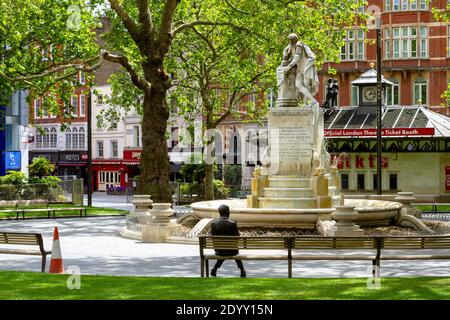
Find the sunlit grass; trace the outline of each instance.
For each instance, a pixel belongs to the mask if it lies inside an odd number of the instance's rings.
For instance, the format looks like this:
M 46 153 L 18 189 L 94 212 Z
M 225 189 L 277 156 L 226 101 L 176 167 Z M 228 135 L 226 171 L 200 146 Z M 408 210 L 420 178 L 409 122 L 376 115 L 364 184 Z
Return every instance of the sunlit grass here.
M 129 211 L 110 208 L 96 207 L 92 207 L 84 206 L 87 210 L 87 215 L 120 215 L 127 214 Z M 45 212 L 39 212 L 25 211 L 25 218 L 29 217 L 47 217 L 49 213 Z M 65 216 L 79 216 L 79 211 L 57 211 L 55 215 L 58 217 Z M 10 218 L 16 219 L 16 212 L 10 213 L 0 212 L 0 219 L 5 218 Z M 53 204 L 49 206 L 51 208 L 77 207 L 72 204 Z M 29 209 L 43 209 L 47 208 L 47 205 L 31 205 L 26 208 Z M 15 209 L 15 207 L 0 207 L 0 210 L 5 209 Z M 22 219 L 22 214 L 19 212 L 19 219 Z M 21 207 L 18 208 L 21 209 Z
M 291 279 L 281 278 L 191 278 L 100 276 L 81 275 L 81 289 L 68 290 L 67 286 L 68 275 L 52 275 L 40 273 L 0 271 L 0 299 L 132 299 L 197 300 L 258 299 L 266 299 L 270 300 L 287 299 L 301 300 L 310 299 L 402 299 L 450 299 L 450 278 L 420 277 L 381 278 L 381 289 L 371 289 L 367 287 L 367 278 L 341 278 L 337 279 L 297 278 Z

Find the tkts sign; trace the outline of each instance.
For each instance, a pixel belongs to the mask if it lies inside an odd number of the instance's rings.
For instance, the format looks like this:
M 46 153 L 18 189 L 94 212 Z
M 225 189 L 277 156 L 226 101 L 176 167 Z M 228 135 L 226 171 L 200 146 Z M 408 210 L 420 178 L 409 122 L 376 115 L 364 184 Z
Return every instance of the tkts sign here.
M 368 129 L 325 129 L 324 132 L 325 137 L 377 137 L 377 128 L 370 128 Z M 393 136 L 432 136 L 436 133 L 434 128 L 398 128 L 392 129 L 388 128 L 384 128 L 382 131 L 382 136 L 386 137 Z
M 375 169 L 377 165 L 377 159 L 376 155 L 367 155 L 369 156 L 355 155 L 356 156 L 348 155 L 340 157 L 339 158 L 339 154 L 331 154 L 331 163 L 336 163 L 338 169 L 353 169 L 351 168 L 360 169 Z M 389 157 L 382 157 L 382 162 L 381 164 L 382 168 L 388 168 Z

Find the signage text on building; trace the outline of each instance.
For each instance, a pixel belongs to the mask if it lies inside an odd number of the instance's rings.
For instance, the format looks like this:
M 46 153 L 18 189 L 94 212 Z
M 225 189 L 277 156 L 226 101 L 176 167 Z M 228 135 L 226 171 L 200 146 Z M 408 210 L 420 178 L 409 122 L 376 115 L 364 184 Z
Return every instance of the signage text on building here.
M 376 137 L 377 133 L 377 128 L 369 128 L 367 129 L 324 129 L 324 133 L 325 137 Z M 433 136 L 435 133 L 435 128 L 393 128 L 395 129 L 387 128 L 382 128 L 382 136 Z
M 339 157 L 339 154 L 331 154 L 331 163 L 336 163 L 338 169 L 349 169 L 353 168 L 358 169 L 375 169 L 377 165 L 376 161 L 377 159 L 376 155 L 372 155 L 366 156 L 359 155 L 353 156 L 349 154 L 345 156 Z M 388 164 L 389 158 L 385 157 L 382 157 L 382 168 L 388 168 Z

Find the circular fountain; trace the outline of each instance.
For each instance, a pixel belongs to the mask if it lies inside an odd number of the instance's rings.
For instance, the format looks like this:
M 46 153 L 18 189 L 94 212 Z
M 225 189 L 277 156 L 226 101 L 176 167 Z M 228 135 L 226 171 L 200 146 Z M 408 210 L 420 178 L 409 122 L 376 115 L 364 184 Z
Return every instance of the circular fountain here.
M 251 184 L 251 194 L 244 200 L 233 199 L 197 202 L 191 205 L 193 212 L 178 219 L 178 224 L 189 226 L 187 238 L 196 240 L 197 236 L 207 230 L 211 220 L 218 217 L 218 207 L 224 203 L 230 207 L 231 218 L 237 222 L 240 228 L 277 229 L 306 229 L 313 230 L 325 235 L 359 235 L 363 233 L 359 226 L 387 226 L 393 224 L 400 226 L 414 227 L 426 232 L 431 232 L 417 217 L 407 213 L 413 209 L 409 206 L 412 196 L 408 194 L 399 195 L 398 202 L 368 199 L 345 199 L 340 192 L 340 178 L 337 168 L 337 158 L 332 164 L 324 142 L 324 124 L 323 113 L 314 97 L 318 90 L 318 79 L 314 64 L 314 53 L 304 44 L 293 40 L 284 51 L 282 64 L 277 69 L 278 94 L 277 107 L 269 111 L 267 136 L 268 146 L 263 153 L 262 166 L 255 169 Z M 150 239 L 155 231 L 159 232 L 159 241 L 171 241 L 168 229 L 176 230 L 174 222 L 163 216 L 167 221 L 162 224 L 154 218 L 162 214 L 152 213 L 149 227 L 141 227 L 137 224 L 129 223 L 130 227 L 139 230 Z M 406 203 L 405 208 L 401 202 L 402 198 Z M 337 207 L 340 211 L 335 213 Z

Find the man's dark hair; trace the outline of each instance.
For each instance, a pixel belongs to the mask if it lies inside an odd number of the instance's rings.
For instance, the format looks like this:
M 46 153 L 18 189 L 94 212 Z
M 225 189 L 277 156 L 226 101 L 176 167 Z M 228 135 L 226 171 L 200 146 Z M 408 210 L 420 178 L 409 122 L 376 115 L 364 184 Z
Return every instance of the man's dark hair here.
M 219 213 L 221 217 L 226 217 L 228 218 L 230 214 L 230 211 L 228 206 L 224 204 L 220 206 L 218 210 L 219 210 Z

